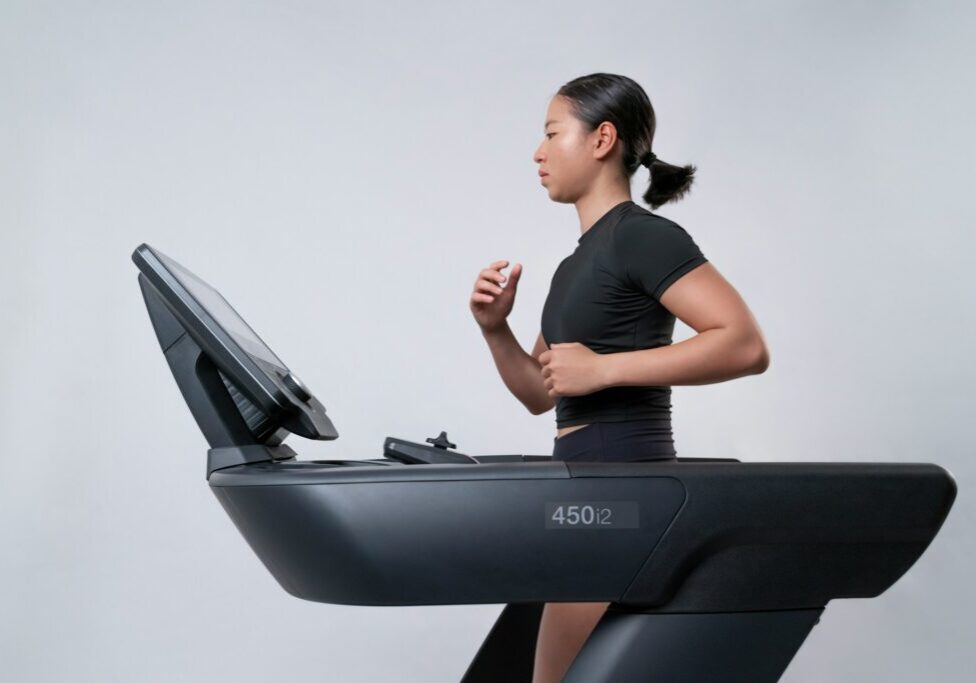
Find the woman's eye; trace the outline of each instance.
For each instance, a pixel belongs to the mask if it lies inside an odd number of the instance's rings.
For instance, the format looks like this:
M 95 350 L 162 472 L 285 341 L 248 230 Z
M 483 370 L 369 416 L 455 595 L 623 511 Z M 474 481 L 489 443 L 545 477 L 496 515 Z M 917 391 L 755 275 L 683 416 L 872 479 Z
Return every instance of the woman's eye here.
M 546 136 L 548 138 L 556 133 L 547 133 Z

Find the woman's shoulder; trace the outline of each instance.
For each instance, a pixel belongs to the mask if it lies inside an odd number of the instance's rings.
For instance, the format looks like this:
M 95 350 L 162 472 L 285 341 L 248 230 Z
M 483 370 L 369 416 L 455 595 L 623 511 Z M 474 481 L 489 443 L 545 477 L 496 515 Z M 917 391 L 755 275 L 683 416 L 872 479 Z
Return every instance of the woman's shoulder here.
M 620 279 L 636 289 L 658 300 L 668 286 L 687 271 L 708 260 L 693 238 L 677 222 L 637 206 L 632 208 L 617 225 L 613 238 L 612 250 Z
M 676 233 L 689 234 L 682 226 L 673 220 L 655 213 L 640 205 L 633 203 L 627 212 L 623 214 L 614 229 L 616 241 L 625 243 L 635 241 L 639 242 L 659 238 L 665 238 Z

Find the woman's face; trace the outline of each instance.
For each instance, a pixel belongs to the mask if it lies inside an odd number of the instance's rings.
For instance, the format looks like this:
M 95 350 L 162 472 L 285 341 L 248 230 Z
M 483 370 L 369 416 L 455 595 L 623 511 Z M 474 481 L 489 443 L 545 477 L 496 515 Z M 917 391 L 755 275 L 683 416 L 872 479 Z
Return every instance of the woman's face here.
M 573 115 L 569 100 L 557 94 L 551 100 L 546 113 L 543 141 L 534 152 L 533 160 L 539 165 L 540 179 L 540 183 L 547 189 L 550 199 L 557 202 L 572 203 L 584 194 L 600 170 L 600 165 L 593 153 L 599 134 L 599 128 L 590 134 L 585 133 L 582 123 Z

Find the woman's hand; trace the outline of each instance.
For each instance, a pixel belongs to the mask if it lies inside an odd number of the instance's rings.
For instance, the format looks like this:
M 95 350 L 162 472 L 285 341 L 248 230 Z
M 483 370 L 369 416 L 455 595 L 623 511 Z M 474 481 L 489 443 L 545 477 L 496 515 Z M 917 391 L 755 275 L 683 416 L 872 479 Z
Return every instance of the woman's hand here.
M 574 342 L 552 344 L 549 350 L 544 351 L 539 357 L 544 384 L 550 397 L 585 395 L 606 387 L 604 357 L 580 343 Z
M 491 264 L 480 272 L 470 299 L 470 307 L 475 319 L 484 331 L 489 331 L 502 325 L 512 309 L 518 281 L 522 270 L 521 264 L 517 263 L 512 267 L 510 280 L 507 286 L 503 288 L 499 286 L 507 280 L 499 271 L 508 266 L 508 260 L 500 260 Z

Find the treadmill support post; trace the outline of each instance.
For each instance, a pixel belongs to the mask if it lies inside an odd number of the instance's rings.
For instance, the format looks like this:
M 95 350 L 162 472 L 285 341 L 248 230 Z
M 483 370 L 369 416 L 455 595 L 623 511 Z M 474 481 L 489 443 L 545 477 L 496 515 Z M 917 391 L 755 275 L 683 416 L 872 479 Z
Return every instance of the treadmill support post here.
M 617 681 L 673 681 L 677 683 L 718 680 L 731 683 L 777 683 L 825 608 L 746 612 L 684 613 L 661 613 L 612 602 L 564 677 L 563 683 L 595 683 Z M 478 683 L 503 680 L 519 683 L 531 683 L 535 646 L 544 603 L 507 604 L 462 679 L 462 683 Z

